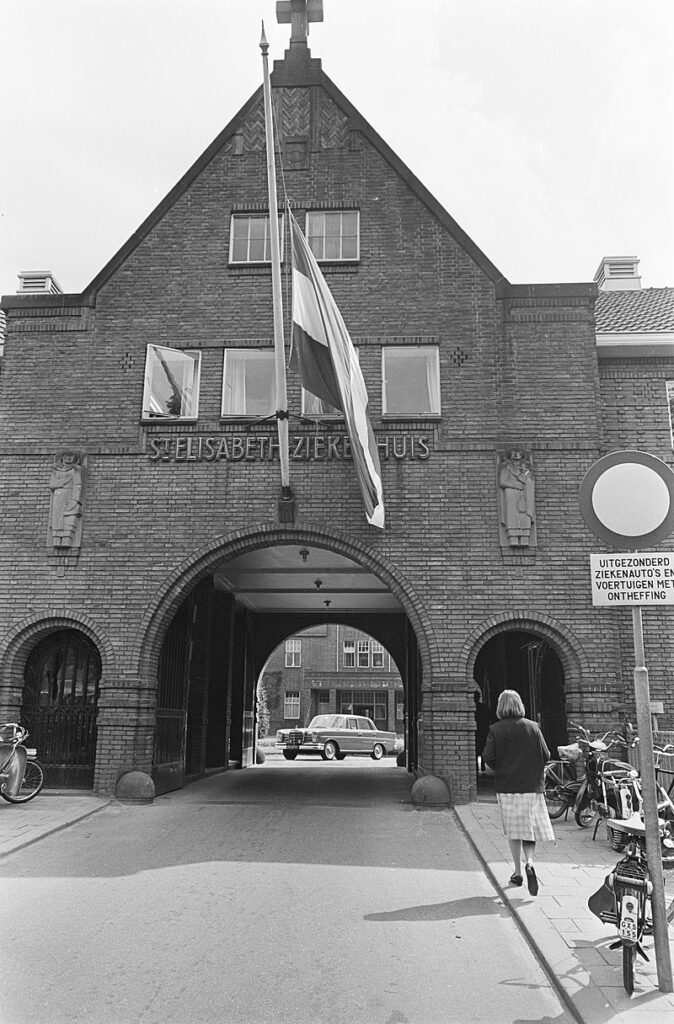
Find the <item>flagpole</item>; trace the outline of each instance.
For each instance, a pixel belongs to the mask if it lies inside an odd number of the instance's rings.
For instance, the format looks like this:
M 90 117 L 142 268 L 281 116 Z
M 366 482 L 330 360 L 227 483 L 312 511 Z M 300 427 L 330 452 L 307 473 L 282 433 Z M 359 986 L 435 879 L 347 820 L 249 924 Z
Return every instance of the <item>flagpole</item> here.
M 279 454 L 281 471 L 282 499 L 291 502 L 292 494 L 290 489 L 287 392 L 286 386 L 280 251 L 275 165 L 275 157 L 271 89 L 268 65 L 268 45 L 262 21 L 262 33 L 260 43 L 263 65 L 265 128 L 269 205 L 273 306 L 276 391 L 276 413 L 279 442 Z

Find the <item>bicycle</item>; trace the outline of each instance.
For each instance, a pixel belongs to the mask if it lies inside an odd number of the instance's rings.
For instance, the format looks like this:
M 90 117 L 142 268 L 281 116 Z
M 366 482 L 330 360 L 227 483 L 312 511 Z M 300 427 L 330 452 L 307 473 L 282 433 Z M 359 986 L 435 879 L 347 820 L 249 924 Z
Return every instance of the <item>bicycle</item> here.
M 638 953 L 644 960 L 650 960 L 641 943 L 644 936 L 653 934 L 652 913 L 649 919 L 648 913 L 653 887 L 645 851 L 645 827 L 636 813 L 630 821 L 613 821 L 611 826 L 627 836 L 628 846 L 625 854 L 606 877 L 602 886 L 588 900 L 588 907 L 602 922 L 617 925 L 619 938 L 609 946 L 610 950 L 622 947 L 622 971 L 624 988 L 630 996 L 634 990 L 634 966 Z M 667 923 L 674 919 L 674 900 L 666 912 Z
M 0 728 L 0 796 L 9 803 L 17 804 L 31 801 L 41 790 L 44 783 L 44 773 L 42 767 L 36 758 L 37 749 L 25 747 L 24 742 L 29 735 L 28 730 L 16 723 L 9 723 Z

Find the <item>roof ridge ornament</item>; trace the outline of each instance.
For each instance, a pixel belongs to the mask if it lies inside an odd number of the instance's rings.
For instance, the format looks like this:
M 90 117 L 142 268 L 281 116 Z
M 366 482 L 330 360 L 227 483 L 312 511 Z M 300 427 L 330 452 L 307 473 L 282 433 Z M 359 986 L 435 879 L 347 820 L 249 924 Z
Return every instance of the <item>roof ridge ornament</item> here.
M 307 45 L 310 22 L 323 22 L 323 0 L 277 0 L 276 7 L 277 20 L 279 24 L 291 23 L 291 45 Z

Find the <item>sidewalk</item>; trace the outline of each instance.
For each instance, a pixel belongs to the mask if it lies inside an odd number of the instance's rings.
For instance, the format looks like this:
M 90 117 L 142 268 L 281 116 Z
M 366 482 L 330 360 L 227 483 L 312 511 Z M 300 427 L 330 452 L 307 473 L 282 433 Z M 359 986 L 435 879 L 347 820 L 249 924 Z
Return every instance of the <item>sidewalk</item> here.
M 75 791 L 44 790 L 33 800 L 24 804 L 11 804 L 0 800 L 0 858 L 22 848 L 89 816 L 107 805 L 111 802 L 111 798 L 97 796 L 87 792 Z
M 603 824 L 599 826 L 596 841 L 592 839 L 594 827 L 579 829 L 572 817 L 553 822 L 557 842 L 538 844 L 536 859 L 539 893 L 535 898 L 530 897 L 525 885 L 521 888 L 511 886 L 508 881 L 513 870 L 508 843 L 502 832 L 500 814 L 495 798 L 486 795 L 475 803 L 456 807 L 455 812 L 492 881 L 514 914 L 529 943 L 554 979 L 569 1009 L 584 1024 L 663 1024 L 674 1021 L 674 995 L 659 992 L 652 936 L 643 943 L 651 961 L 647 962 L 638 957 L 635 966 L 635 992 L 630 998 L 622 986 L 622 951 L 607 948 L 617 937 L 616 928 L 604 924 L 589 911 L 586 899 L 599 888 L 619 856 L 609 846 Z M 667 897 L 671 901 L 674 871 L 667 871 L 665 883 Z M 670 924 L 670 940 L 674 938 L 674 930 Z M 674 942 L 669 943 L 674 961 Z
M 540 844 L 537 851 L 537 871 L 540 887 L 537 898 L 530 897 L 526 889 L 509 886 L 508 880 L 512 871 L 508 843 L 502 833 L 499 810 L 494 796 L 486 789 L 477 802 L 453 808 L 491 881 L 514 915 L 526 939 L 555 982 L 570 1011 L 581 1024 L 670 1024 L 674 1019 L 674 994 L 662 994 L 658 986 L 652 937 L 645 944 L 651 962 L 638 959 L 635 968 L 635 993 L 630 999 L 623 989 L 621 950 L 609 950 L 608 945 L 617 938 L 615 928 L 601 923 L 587 908 L 587 898 L 599 887 L 618 856 L 610 848 L 601 825 L 595 842 L 592 838 L 593 828 L 581 831 L 573 820 L 553 822 L 557 842 Z M 111 803 L 111 798 L 63 791 L 45 791 L 35 800 L 23 805 L 0 804 L 0 858 L 82 820 Z M 674 871 L 667 871 L 666 887 L 669 900 L 674 894 Z

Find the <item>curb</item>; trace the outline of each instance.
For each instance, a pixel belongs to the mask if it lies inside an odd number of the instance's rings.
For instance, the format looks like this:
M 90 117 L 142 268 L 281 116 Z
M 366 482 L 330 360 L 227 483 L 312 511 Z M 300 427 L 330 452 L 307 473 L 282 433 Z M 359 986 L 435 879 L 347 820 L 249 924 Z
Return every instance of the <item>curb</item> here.
M 452 808 L 452 814 L 462 832 L 483 868 L 485 874 L 503 903 L 524 939 L 546 974 L 553 988 L 559 997 L 564 1007 L 578 1024 L 587 1024 L 586 1020 L 579 1011 L 577 1006 L 560 981 L 545 955 L 540 948 L 531 932 L 513 908 L 505 891 L 499 883 L 485 858 L 476 844 L 455 808 Z
M 67 821 L 51 827 L 47 827 L 36 835 L 22 842 L 18 843 L 10 849 L 0 852 L 0 860 L 5 858 L 30 846 L 49 836 L 53 835 L 68 828 L 73 825 L 86 819 L 92 816 L 111 804 L 114 800 L 111 798 L 95 808 L 84 812 L 72 818 Z

